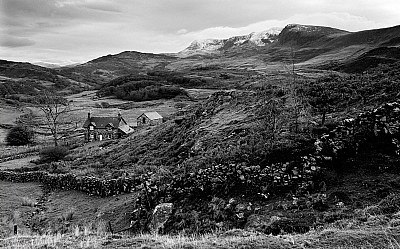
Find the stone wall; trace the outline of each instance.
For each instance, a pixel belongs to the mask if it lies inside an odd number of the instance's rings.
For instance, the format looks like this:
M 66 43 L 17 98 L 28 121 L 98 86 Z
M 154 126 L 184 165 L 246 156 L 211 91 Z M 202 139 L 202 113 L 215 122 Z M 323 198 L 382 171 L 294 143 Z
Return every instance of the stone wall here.
M 52 188 L 68 190 L 76 190 L 85 192 L 91 195 L 95 195 L 103 197 L 117 195 L 124 193 L 129 193 L 134 192 L 142 188 L 143 178 L 120 177 L 116 179 L 110 179 L 106 180 L 87 176 L 77 176 L 73 174 L 52 174 L 42 171 L 25 172 L 9 171 L 0 171 L 0 180 L 15 182 L 40 182 Z

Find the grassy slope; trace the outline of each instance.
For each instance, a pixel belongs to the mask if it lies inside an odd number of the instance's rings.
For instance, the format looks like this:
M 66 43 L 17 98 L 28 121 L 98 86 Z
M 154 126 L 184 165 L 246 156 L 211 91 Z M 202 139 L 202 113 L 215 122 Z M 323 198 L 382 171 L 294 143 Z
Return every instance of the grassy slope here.
M 293 248 L 291 249 L 304 248 L 341 248 L 345 249 L 368 248 L 400 248 L 400 232 L 398 228 L 385 228 L 378 230 L 342 229 L 326 229 L 322 231 L 313 231 L 306 234 L 291 236 L 293 235 L 274 236 L 240 230 L 233 230 L 217 234 L 208 234 L 197 236 L 170 236 L 166 235 L 162 236 L 148 234 L 132 236 L 116 235 L 93 233 L 85 235 L 84 231 L 76 230 L 74 234 L 64 235 L 28 236 L 11 237 L 4 240 L 0 240 L 0 246 L 6 248 L 40 248 L 44 247 L 59 248 L 139 248 L 157 249 L 159 248 L 170 249 L 187 248 L 206 249 L 221 248 L 219 249 L 251 248 L 264 249 L 262 248 L 276 249 Z
M 17 184 L 9 182 L 0 181 L 0 190 L 1 188 L 0 197 L 0 237 L 8 235 L 12 232 L 13 227 L 14 223 L 18 225 L 20 230 L 24 231 L 28 230 L 25 223 L 33 210 L 34 212 L 34 207 L 30 206 L 23 206 L 24 199 L 26 199 L 26 202 L 31 201 L 31 203 L 35 203 L 42 194 L 42 191 L 40 187 L 37 183 L 23 183 Z

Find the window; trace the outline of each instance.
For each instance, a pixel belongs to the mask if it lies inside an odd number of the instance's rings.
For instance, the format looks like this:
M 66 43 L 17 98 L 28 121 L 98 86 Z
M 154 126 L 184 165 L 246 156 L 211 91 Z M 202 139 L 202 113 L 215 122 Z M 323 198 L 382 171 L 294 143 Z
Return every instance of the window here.
M 89 128 L 92 132 L 94 130 L 94 126 L 90 125 Z
M 142 119 L 142 123 L 145 124 L 146 122 L 146 118 L 144 116 Z

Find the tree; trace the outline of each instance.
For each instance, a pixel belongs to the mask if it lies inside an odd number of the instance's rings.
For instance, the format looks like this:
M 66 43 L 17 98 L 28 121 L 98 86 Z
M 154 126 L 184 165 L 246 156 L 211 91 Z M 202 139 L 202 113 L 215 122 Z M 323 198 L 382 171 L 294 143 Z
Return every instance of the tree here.
M 294 124 L 294 131 L 296 134 L 300 132 L 300 128 L 303 124 L 304 120 L 308 120 L 309 110 L 303 95 L 304 91 L 302 88 L 302 80 L 298 78 L 298 74 L 296 72 L 296 58 L 295 43 L 290 43 L 288 52 L 285 56 L 284 60 L 285 64 L 283 65 L 285 70 L 288 75 L 287 78 L 288 80 L 286 86 L 287 90 L 285 91 L 289 94 L 286 101 L 287 113 L 290 117 L 290 121 L 289 122 Z
M 38 107 L 41 111 L 43 115 L 44 126 L 49 130 L 53 139 L 54 146 L 58 147 L 60 138 L 75 127 L 76 123 L 73 120 L 71 116 L 71 111 L 72 111 L 70 103 L 65 99 L 59 96 L 54 95 L 50 96 L 47 92 L 38 97 L 36 101 Z
M 309 85 L 307 90 L 307 94 L 309 98 L 309 103 L 317 112 L 321 114 L 321 126 L 324 126 L 325 124 L 327 114 L 332 112 L 338 109 L 340 105 L 344 105 L 345 100 L 349 99 L 346 93 L 344 84 L 340 84 L 340 79 L 333 75 L 329 75 L 331 76 L 324 77 L 314 82 Z
M 12 128 L 9 132 L 6 137 L 6 141 L 8 145 L 18 146 L 23 145 L 25 145 L 33 143 L 34 138 L 34 134 L 33 130 L 25 126 L 19 125 L 17 126 Z

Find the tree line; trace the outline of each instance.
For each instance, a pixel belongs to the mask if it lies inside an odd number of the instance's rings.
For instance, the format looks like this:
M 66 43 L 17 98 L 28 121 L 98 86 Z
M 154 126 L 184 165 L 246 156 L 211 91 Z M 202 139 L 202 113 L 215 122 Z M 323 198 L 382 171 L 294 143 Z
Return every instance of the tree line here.
M 100 96 L 114 96 L 120 99 L 126 100 L 137 101 L 142 101 L 162 99 L 168 99 L 173 98 L 179 95 L 187 95 L 186 91 L 178 86 L 173 85 L 169 85 L 167 81 L 163 80 L 159 77 L 146 75 L 130 75 L 126 76 L 120 77 L 111 81 L 100 89 L 97 94 Z

